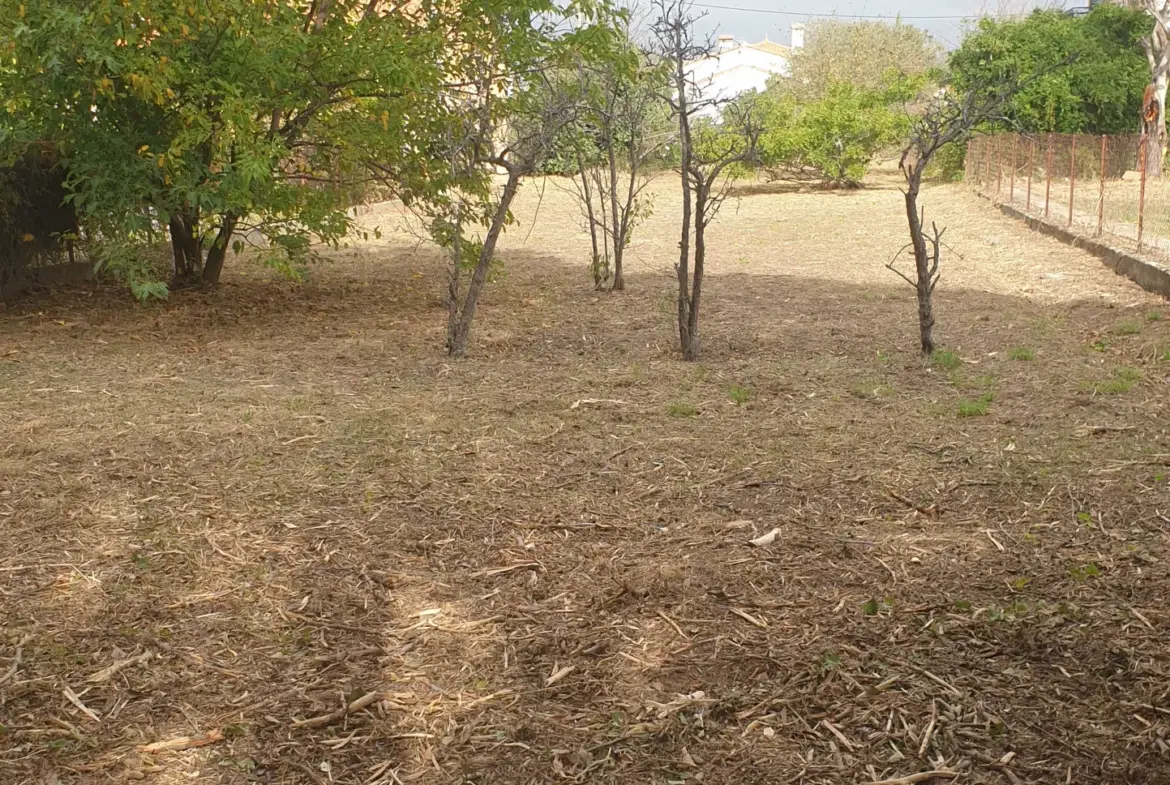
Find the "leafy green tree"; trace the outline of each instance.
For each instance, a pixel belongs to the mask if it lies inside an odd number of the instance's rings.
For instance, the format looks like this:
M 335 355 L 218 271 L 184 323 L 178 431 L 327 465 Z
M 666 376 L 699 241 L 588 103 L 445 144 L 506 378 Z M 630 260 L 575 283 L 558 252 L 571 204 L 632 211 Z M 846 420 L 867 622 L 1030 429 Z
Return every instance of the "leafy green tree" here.
M 1148 31 L 1152 20 L 1142 11 L 1121 5 L 1100 4 L 1084 17 L 1072 17 L 1060 11 L 1038 11 L 1020 20 L 983 19 L 949 59 L 955 87 L 964 91 L 977 84 L 1010 83 L 1025 75 L 1043 72 L 1045 76 L 1032 82 L 1012 98 L 1003 112 L 1008 120 L 1029 132 L 1094 133 L 1134 133 L 1139 126 L 1142 96 L 1149 79 L 1149 65 L 1139 43 Z M 1076 57 L 1066 67 L 1055 67 L 1072 56 Z
M 407 201 L 442 200 L 457 183 L 470 192 L 487 194 L 486 174 L 453 168 L 446 141 L 458 136 L 465 93 L 483 73 L 484 52 L 490 50 L 492 89 L 507 94 L 509 80 L 542 62 L 564 37 L 556 22 L 599 7 L 593 0 L 582 0 L 562 9 L 552 0 L 421 0 L 403 5 L 379 0 L 74 0 L 0 0 L 0 38 L 8 47 L 0 75 L 0 154 L 13 160 L 30 140 L 52 142 L 62 154 L 73 200 L 93 238 L 99 239 L 140 295 L 163 294 L 167 289 L 133 264 L 133 253 L 113 253 L 169 234 L 174 258 L 172 285 L 217 284 L 228 252 L 244 229 L 267 239 L 280 265 L 298 264 L 316 243 L 336 243 L 349 229 L 349 188 L 377 178 Z
M 830 85 L 821 99 L 804 103 L 781 83 L 750 99 L 756 107 L 758 121 L 764 129 L 759 142 L 759 163 L 779 178 L 822 180 L 839 186 L 860 184 L 869 164 L 879 152 L 902 140 L 911 126 L 905 105 L 916 97 L 924 82 L 923 77 L 906 77 L 890 72 L 881 86 L 872 88 L 841 81 Z
M 827 98 L 837 85 L 847 83 L 864 92 L 885 90 L 888 85 L 890 73 L 911 77 L 923 77 L 942 65 L 942 48 L 925 30 L 903 23 L 889 24 L 873 21 L 852 22 L 830 19 L 813 22 L 807 29 L 805 46 L 793 52 L 791 58 L 791 79 L 783 81 L 782 87 L 802 102 L 806 103 Z

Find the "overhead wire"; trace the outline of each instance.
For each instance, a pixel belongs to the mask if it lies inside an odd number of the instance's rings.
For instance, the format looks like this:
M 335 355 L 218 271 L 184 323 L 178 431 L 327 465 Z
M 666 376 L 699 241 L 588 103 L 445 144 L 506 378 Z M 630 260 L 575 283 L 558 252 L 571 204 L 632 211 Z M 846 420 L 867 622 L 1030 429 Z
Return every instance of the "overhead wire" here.
M 899 14 L 859 14 L 793 11 L 731 6 L 718 4 L 694 2 L 695 7 L 707 9 L 759 13 L 763 14 L 806 17 L 847 19 L 918 20 L 963 20 L 976 19 L 987 15 L 976 13 L 961 15 L 921 15 Z M 1021 16 L 1021 14 L 998 14 L 994 16 Z

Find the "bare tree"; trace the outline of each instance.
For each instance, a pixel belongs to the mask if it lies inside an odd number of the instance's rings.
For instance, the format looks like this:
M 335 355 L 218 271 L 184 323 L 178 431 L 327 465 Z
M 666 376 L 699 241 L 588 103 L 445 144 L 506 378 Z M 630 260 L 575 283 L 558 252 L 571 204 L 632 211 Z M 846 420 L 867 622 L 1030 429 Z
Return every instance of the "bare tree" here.
M 577 195 L 590 232 L 592 248 L 591 270 L 596 288 L 604 289 L 612 274 L 612 290 L 625 289 L 623 259 L 635 226 L 646 213 L 649 204 L 642 194 L 655 175 L 646 165 L 665 145 L 671 134 L 662 134 L 655 121 L 666 111 L 657 94 L 659 70 L 647 65 L 632 46 L 627 44 L 626 57 L 612 59 L 596 64 L 582 62 L 578 67 L 579 90 L 582 97 L 582 124 L 587 130 L 574 135 L 577 163 Z
M 534 173 L 564 126 L 575 121 L 575 107 L 567 98 L 562 101 L 541 102 L 537 108 L 517 102 L 512 103 L 515 112 L 504 126 L 492 121 L 493 112 L 483 111 L 471 131 L 471 167 L 492 167 L 503 172 L 504 179 L 493 200 L 488 200 L 479 220 L 486 228 L 481 241 L 470 243 L 463 235 L 467 206 L 461 194 L 450 204 L 448 213 L 455 219 L 445 225 L 453 252 L 448 288 L 449 308 L 446 348 L 452 357 L 465 357 L 478 301 L 487 282 L 500 235 L 511 221 L 511 208 L 523 179 Z M 460 280 L 469 266 L 471 275 L 460 303 Z M 485 82 L 484 89 L 493 90 L 492 82 Z M 495 141 L 503 135 L 504 142 Z
M 1141 0 L 1142 6 L 1153 19 L 1151 33 L 1141 41 L 1150 67 L 1151 81 L 1145 92 L 1143 104 L 1142 131 L 1146 136 L 1146 171 L 1148 175 L 1161 176 L 1166 137 L 1166 123 L 1165 114 L 1167 89 L 1170 84 L 1170 0 Z
M 692 78 L 691 62 L 710 53 L 710 42 L 696 43 L 693 29 L 695 20 L 690 0 L 657 0 L 658 17 L 653 26 L 659 55 L 669 66 L 672 91 L 668 100 L 678 124 L 679 166 L 683 199 L 679 260 L 675 267 L 678 283 L 677 312 L 680 346 L 684 359 L 696 360 L 700 351 L 699 316 L 705 267 L 706 229 L 715 217 L 727 194 L 729 167 L 748 160 L 755 152 L 760 132 L 752 120 L 750 103 L 730 103 L 704 97 Z M 720 108 L 726 109 L 718 123 L 700 119 L 703 114 L 717 113 Z M 691 250 L 693 236 L 693 262 Z
M 1066 60 L 1023 81 L 1011 80 L 992 85 L 973 84 L 964 95 L 958 95 L 948 86 L 940 89 L 920 114 L 913 118 L 910 135 L 901 157 L 900 166 L 906 180 L 904 197 L 910 240 L 886 266 L 916 289 L 921 352 L 928 357 L 935 350 L 933 295 L 940 277 L 939 267 L 942 250 L 947 246 L 941 241 L 945 231 L 932 221 L 927 228 L 924 209 L 918 203 L 923 177 L 933 158 L 945 145 L 964 143 L 976 128 L 989 122 L 1004 121 L 1003 110 L 1012 97 L 1031 82 L 1071 61 Z M 911 251 L 914 261 L 913 278 L 896 268 L 901 253 Z

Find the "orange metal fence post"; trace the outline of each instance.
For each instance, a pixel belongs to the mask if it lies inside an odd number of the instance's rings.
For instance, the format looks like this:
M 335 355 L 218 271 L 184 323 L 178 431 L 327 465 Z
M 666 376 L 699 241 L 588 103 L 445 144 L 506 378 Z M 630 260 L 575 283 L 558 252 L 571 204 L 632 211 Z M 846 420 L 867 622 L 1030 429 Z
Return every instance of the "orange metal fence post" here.
M 1106 167 L 1107 135 L 1102 135 L 1101 142 L 1100 181 L 1100 188 L 1098 210 L 1098 221 L 1096 233 L 1097 238 L 1101 236 L 1103 232 L 1103 223 L 1105 196 L 1105 188 L 1106 182 L 1105 177 Z
M 1034 167 L 1035 139 L 1030 137 L 1029 142 L 1028 175 L 1027 190 L 1026 198 L 1027 200 L 1027 211 L 1030 212 L 1032 204 L 1031 198 Z
M 1046 179 L 1045 204 L 1044 213 L 1044 217 L 1048 219 L 1050 212 L 1050 199 L 1052 172 L 1052 157 L 1053 151 L 1052 138 L 1052 134 L 1049 132 L 1047 142 Z
M 1070 227 L 1073 222 L 1073 208 L 1075 196 L 1076 170 L 1076 135 L 1071 136 L 1070 155 L 1070 180 L 1069 201 L 1068 224 Z
M 1010 174 L 1011 180 L 1009 186 L 1009 203 L 1014 203 L 1014 189 L 1016 170 L 1016 159 L 1017 135 L 1013 133 L 1012 138 L 1011 160 L 1010 167 Z
M 1138 214 L 1137 245 L 1137 250 L 1141 254 L 1144 228 L 1144 214 L 1147 173 L 1148 135 L 1143 133 L 1140 138 L 1139 149 L 1140 180 Z

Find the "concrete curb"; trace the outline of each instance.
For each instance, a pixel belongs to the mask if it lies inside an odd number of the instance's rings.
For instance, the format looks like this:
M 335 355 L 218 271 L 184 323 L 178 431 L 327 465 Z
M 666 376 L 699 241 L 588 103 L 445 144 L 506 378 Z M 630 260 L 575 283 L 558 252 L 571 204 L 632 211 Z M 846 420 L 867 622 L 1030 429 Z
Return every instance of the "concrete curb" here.
M 1102 242 L 1079 235 L 1069 229 L 1046 222 L 1010 205 L 998 204 L 1000 210 L 1007 216 L 1024 221 L 1033 230 L 1067 244 L 1084 250 L 1099 258 L 1119 275 L 1124 275 L 1146 290 L 1170 299 L 1170 270 L 1155 263 L 1141 258 L 1134 254 L 1109 246 Z

